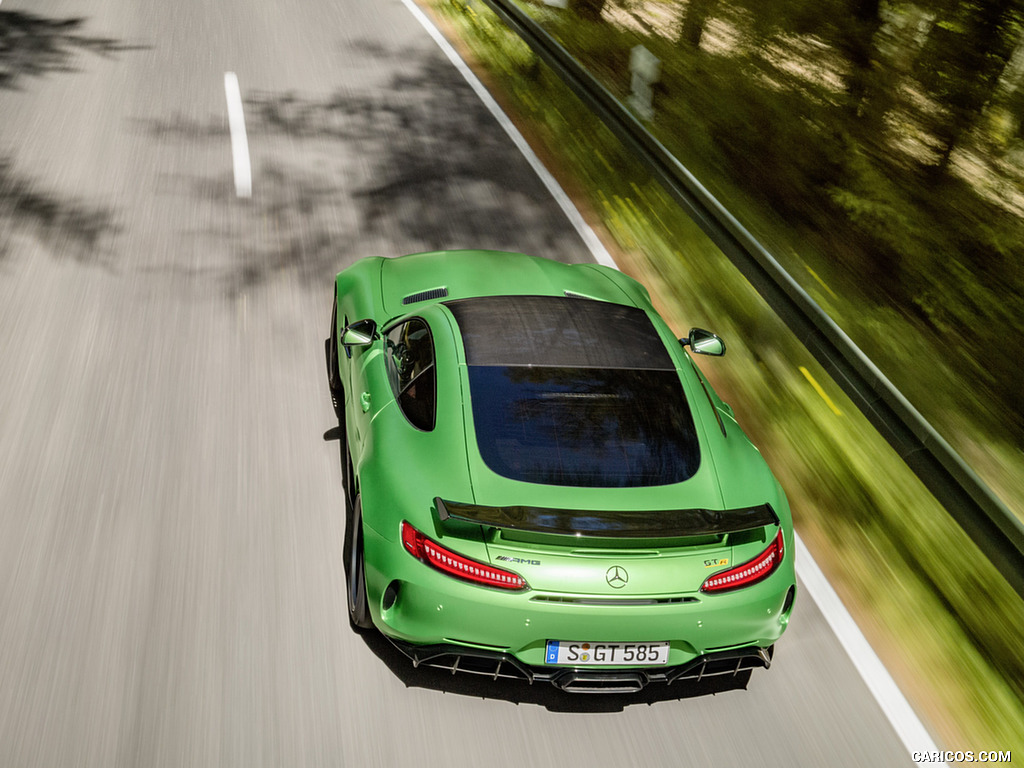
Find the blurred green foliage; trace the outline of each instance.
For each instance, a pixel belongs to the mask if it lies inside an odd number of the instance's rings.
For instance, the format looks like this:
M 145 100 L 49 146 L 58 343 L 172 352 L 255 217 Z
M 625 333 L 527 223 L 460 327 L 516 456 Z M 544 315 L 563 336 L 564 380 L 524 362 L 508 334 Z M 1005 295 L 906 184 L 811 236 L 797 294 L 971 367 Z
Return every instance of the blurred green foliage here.
M 548 9 L 537 0 L 525 7 L 618 97 L 629 94 L 629 49 L 641 43 L 663 62 L 651 131 L 769 247 L 891 379 L 1019 515 L 1024 515 L 1024 422 L 1019 368 L 1024 348 L 1024 0 L 935 0 L 914 4 L 859 0 L 781 0 L 777 4 L 744 0 L 607 0 L 601 19 Z M 920 357 L 906 358 L 907 335 L 923 338 Z
M 797 523 L 836 585 L 919 710 L 957 748 L 1024 750 L 1024 603 L 727 260 L 551 72 L 483 7 L 434 0 L 471 46 L 534 138 L 539 139 L 574 186 L 586 191 L 593 211 L 630 260 L 624 267 L 650 287 L 663 313 L 681 334 L 690 325 L 708 326 L 735 340 L 728 357 L 704 369 L 762 449 L 791 498 Z M 807 274 L 819 300 L 866 343 L 870 355 L 903 370 L 896 383 L 926 397 L 948 426 L 965 420 L 964 389 L 994 370 L 992 356 L 1009 350 L 1022 322 L 1006 284 L 999 303 L 989 296 L 996 275 L 1019 286 L 1019 222 L 932 155 L 914 162 L 859 139 L 825 114 L 843 114 L 846 79 L 830 94 L 800 84 L 803 76 L 779 74 L 769 78 L 753 56 L 716 61 L 703 48 L 675 58 L 663 55 L 684 46 L 671 35 L 649 38 L 655 17 L 638 26 L 628 23 L 641 4 L 607 1 L 602 20 L 583 20 L 569 13 L 532 8 L 575 55 L 602 71 L 609 87 L 625 95 L 629 48 L 641 41 L 663 59 L 664 86 L 654 126 L 663 141 L 676 143 L 690 168 L 745 223 L 752 222 L 770 249 Z M 977 426 L 959 428 L 985 446 L 980 457 L 1011 467 L 1022 460 L 1015 445 L 989 437 L 1003 428 L 1004 414 L 983 415 Z M 822 22 L 803 2 L 783 0 L 780 7 L 807 30 Z M 750 21 L 752 9 L 718 0 L 704 4 L 710 20 L 726 10 Z M 808 374 L 824 387 L 839 414 L 808 384 Z M 779 33 L 766 22 L 754 31 L 763 42 Z M 971 249 L 989 255 L 983 270 L 969 260 Z M 626 12 L 623 24 L 608 23 L 609 10 Z M 825 5 L 834 14 L 845 3 L 835 0 Z

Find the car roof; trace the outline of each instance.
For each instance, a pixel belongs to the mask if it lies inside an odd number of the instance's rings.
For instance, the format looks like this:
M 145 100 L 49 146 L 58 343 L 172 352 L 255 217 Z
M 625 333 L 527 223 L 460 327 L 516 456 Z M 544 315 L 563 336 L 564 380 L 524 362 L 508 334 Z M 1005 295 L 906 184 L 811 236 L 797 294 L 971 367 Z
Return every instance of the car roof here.
M 467 365 L 514 366 L 553 366 L 583 368 L 672 370 L 674 363 L 646 313 L 637 307 L 586 299 L 551 296 L 489 296 L 444 302 L 455 318 L 461 334 Z
M 380 273 L 380 288 L 385 312 L 391 316 L 403 314 L 422 302 L 450 300 L 491 295 L 571 295 L 636 306 L 637 300 L 646 298 L 644 289 L 631 279 L 612 269 L 592 264 L 566 264 L 548 259 L 501 251 L 481 250 L 457 250 L 428 252 L 381 260 Z

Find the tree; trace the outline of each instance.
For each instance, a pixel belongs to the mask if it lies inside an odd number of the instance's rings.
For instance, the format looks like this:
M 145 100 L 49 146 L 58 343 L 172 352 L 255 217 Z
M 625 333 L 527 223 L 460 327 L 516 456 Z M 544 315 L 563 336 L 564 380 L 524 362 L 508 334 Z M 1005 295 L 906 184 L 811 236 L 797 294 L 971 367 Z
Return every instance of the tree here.
M 934 167 L 939 176 L 946 173 L 953 153 L 976 124 L 985 107 L 993 97 L 1001 75 L 1008 63 L 1022 23 L 1022 0 L 976 0 L 953 3 L 940 12 L 917 63 L 917 73 L 920 83 L 940 108 L 931 128 L 935 138 L 938 161 Z
M 720 0 L 688 0 L 682 20 L 678 43 L 682 45 L 686 45 L 695 49 L 699 48 L 705 26 Z
M 846 94 L 845 108 L 854 116 L 859 118 L 872 130 L 877 128 L 884 113 L 875 108 L 880 100 L 884 102 L 879 91 L 879 74 L 882 69 L 877 43 L 877 36 L 882 25 L 880 0 L 845 0 L 849 16 L 834 28 L 836 46 L 851 66 L 845 82 Z
M 606 4 L 606 0 L 573 0 L 572 7 L 575 13 L 582 18 L 591 21 L 602 21 L 601 15 Z

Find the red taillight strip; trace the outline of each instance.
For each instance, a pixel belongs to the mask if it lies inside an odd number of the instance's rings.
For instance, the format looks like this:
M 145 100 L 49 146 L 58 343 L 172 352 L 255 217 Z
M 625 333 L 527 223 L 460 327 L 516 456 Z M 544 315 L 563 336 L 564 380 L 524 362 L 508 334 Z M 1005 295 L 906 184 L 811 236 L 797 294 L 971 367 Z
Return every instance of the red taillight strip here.
M 703 592 L 721 592 L 748 586 L 758 582 L 770 575 L 782 561 L 784 550 L 784 540 L 782 528 L 769 546 L 755 558 L 738 566 L 712 576 L 705 580 L 700 589 Z
M 479 562 L 455 553 L 441 546 L 421 533 L 407 522 L 403 521 L 401 527 L 401 536 L 403 545 L 407 551 L 415 557 L 449 575 L 481 585 L 512 590 L 521 590 L 528 586 L 524 579 L 517 574 Z

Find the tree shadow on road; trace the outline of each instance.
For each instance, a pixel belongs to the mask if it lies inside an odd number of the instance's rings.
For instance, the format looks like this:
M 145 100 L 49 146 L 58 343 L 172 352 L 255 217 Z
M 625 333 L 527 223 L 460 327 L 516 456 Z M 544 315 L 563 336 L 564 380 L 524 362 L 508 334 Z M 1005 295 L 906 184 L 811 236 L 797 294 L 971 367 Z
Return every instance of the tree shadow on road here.
M 109 266 L 103 239 L 118 231 L 112 210 L 49 191 L 40 183 L 16 170 L 12 158 L 0 156 L 0 263 L 9 255 L 12 237 L 18 233 L 26 233 L 47 244 L 55 255 L 72 258 L 79 262 Z M 21 11 L 0 10 L 0 89 L 19 90 L 26 78 L 42 77 L 51 73 L 74 72 L 76 54 L 83 52 L 104 56 L 147 47 L 125 44 L 113 38 L 84 34 L 85 19 L 78 17 L 58 19 Z
M 112 38 L 85 34 L 81 31 L 86 20 L 79 18 L 55 19 L 21 11 L 0 11 L 0 88 L 15 89 L 20 87 L 21 80 L 26 77 L 39 77 L 52 72 L 75 72 L 73 64 L 76 52 L 87 52 L 107 56 L 126 50 L 137 50 L 146 46 L 128 45 Z
M 44 189 L 36 182 L 18 173 L 9 158 L 0 157 L 0 264 L 9 253 L 10 238 L 16 233 L 28 233 L 50 246 L 55 255 L 70 257 L 82 263 L 109 266 L 104 238 L 119 231 L 112 211 L 106 208 L 90 205 L 72 198 L 63 197 Z
M 203 234 L 217 242 L 206 249 L 231 252 L 225 276 L 229 295 L 289 273 L 311 284 L 323 284 L 359 257 L 455 248 L 487 248 L 528 252 L 570 262 L 586 258 L 577 235 L 532 168 L 458 72 L 440 54 L 393 52 L 376 45 L 365 52 L 392 72 L 384 87 L 364 92 L 342 87 L 325 97 L 286 92 L 244 92 L 245 116 L 253 169 L 252 198 L 236 199 L 229 174 L 178 177 L 171 187 L 173 193 L 206 198 L 221 211 Z M 221 119 L 190 120 L 179 115 L 167 120 L 148 121 L 142 128 L 165 141 L 228 143 L 227 124 Z
M 254 94 L 246 101 L 254 129 L 286 135 L 292 138 L 333 138 L 350 142 L 375 161 L 371 176 L 352 196 L 361 211 L 363 228 L 369 233 L 386 233 L 419 243 L 424 250 L 458 247 L 530 248 L 543 251 L 568 234 L 569 225 L 534 172 L 460 74 L 441 56 L 425 55 L 414 71 L 395 75 L 386 89 L 372 95 L 339 93 L 325 100 L 300 99 L 293 94 Z

